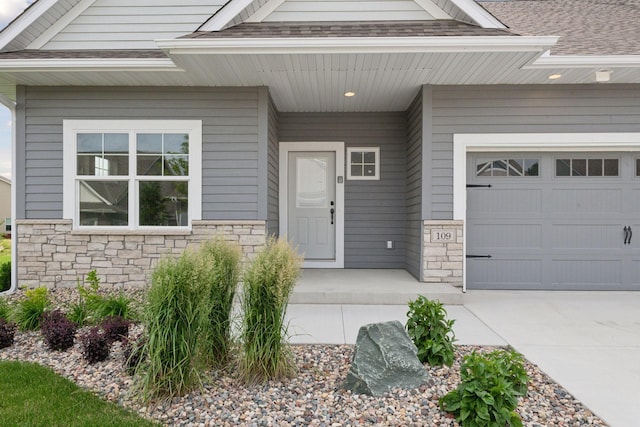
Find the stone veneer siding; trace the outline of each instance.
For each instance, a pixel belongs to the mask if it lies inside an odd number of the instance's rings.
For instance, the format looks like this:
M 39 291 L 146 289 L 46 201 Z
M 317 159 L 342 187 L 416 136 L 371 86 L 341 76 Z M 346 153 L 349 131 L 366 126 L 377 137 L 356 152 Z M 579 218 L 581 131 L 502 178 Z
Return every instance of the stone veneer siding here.
M 458 287 L 463 287 L 463 259 L 464 255 L 463 240 L 463 221 L 424 221 L 423 230 L 423 282 L 434 283 L 448 283 Z M 451 239 L 444 241 L 432 241 L 432 232 L 438 231 L 452 231 Z
M 77 278 L 81 278 L 95 268 L 103 284 L 107 286 L 122 285 L 128 287 L 143 287 L 148 284 L 149 274 L 158 259 L 167 254 L 181 254 L 187 247 L 217 236 L 223 236 L 225 240 L 237 243 L 242 249 L 245 259 L 251 258 L 258 248 L 264 246 L 266 241 L 266 221 L 194 221 L 190 231 L 177 230 L 173 231 L 136 231 L 132 232 L 72 230 L 72 222 L 68 220 L 19 220 L 15 222 L 18 245 L 18 268 L 17 277 L 19 286 L 25 285 L 29 287 L 45 286 L 50 288 L 75 286 Z

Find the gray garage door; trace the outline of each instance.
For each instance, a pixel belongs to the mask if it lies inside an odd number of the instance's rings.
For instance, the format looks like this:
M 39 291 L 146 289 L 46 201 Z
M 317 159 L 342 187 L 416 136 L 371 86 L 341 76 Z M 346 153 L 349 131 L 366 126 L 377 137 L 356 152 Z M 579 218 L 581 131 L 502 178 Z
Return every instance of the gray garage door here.
M 476 153 L 468 155 L 467 214 L 467 288 L 472 289 L 614 290 L 640 290 L 640 156 L 633 153 L 574 153 Z

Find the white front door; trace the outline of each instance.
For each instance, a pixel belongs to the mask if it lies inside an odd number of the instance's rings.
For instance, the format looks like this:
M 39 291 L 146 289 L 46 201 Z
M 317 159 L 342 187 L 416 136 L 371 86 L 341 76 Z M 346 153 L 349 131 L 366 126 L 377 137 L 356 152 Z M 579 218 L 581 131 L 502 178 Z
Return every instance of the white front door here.
M 300 253 L 304 254 L 305 260 L 335 260 L 335 219 L 336 213 L 335 190 L 335 152 L 289 152 L 288 203 L 288 237 L 297 246 Z
M 284 237 L 298 248 L 299 253 L 304 256 L 303 267 L 308 268 L 343 268 L 344 264 L 344 142 L 281 142 L 280 147 L 280 236 Z

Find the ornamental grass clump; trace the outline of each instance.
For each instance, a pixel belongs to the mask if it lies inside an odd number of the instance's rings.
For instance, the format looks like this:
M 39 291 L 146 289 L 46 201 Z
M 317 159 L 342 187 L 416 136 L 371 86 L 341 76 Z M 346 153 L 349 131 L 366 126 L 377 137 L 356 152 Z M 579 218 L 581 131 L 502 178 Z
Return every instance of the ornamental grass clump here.
M 239 368 L 241 377 L 246 384 L 291 376 L 296 369 L 286 341 L 287 327 L 285 323 L 285 315 L 289 297 L 295 285 L 300 269 L 300 258 L 294 249 L 284 240 L 268 239 L 266 246 L 253 260 L 243 276 L 243 287 L 242 354 Z
M 473 353 L 464 357 L 461 367 L 461 382 L 457 388 L 440 399 L 440 406 L 442 410 L 453 414 L 462 427 L 522 427 L 522 420 L 515 410 L 518 404 L 518 399 L 526 395 L 529 380 L 525 370 L 523 357 L 513 350 L 497 350 L 487 354 Z
M 41 332 L 48 348 L 53 351 L 65 351 L 73 346 L 77 327 L 76 324 L 69 320 L 61 310 L 55 310 L 54 311 L 46 312 L 42 315 L 41 324 Z
M 200 263 L 200 279 L 202 284 L 206 289 L 206 295 L 202 295 L 203 299 L 203 309 L 208 320 L 207 325 L 202 334 L 201 344 L 203 360 L 209 365 L 222 366 L 228 361 L 232 343 L 231 334 L 231 314 L 240 274 L 240 263 L 242 256 L 241 249 L 237 246 L 218 238 L 218 239 L 203 243 L 197 255 Z
M 422 363 L 427 363 L 432 366 L 440 366 L 445 365 L 450 366 L 453 364 L 455 352 L 453 344 L 455 340 L 455 335 L 452 329 L 455 320 L 447 320 L 447 313 L 442 303 L 438 301 L 432 301 L 423 296 L 419 296 L 417 299 L 408 303 L 408 307 L 406 328 L 408 334 L 416 346 L 418 350 L 417 356 Z
M 201 383 L 197 364 L 198 360 L 198 340 L 208 319 L 202 308 L 204 296 L 200 280 L 199 259 L 192 251 L 185 251 L 178 259 L 168 258 L 160 261 L 152 273 L 151 284 L 147 297 L 144 320 L 147 330 L 147 339 L 143 350 L 148 357 L 140 381 L 144 399 L 169 398 L 185 394 Z
M 0 297 L 0 319 L 2 319 L 6 321 L 9 321 L 11 316 L 11 308 L 7 301 L 3 298 Z
M 36 330 L 40 328 L 41 315 L 50 308 L 51 304 L 49 297 L 49 292 L 47 288 L 43 287 L 32 289 L 25 290 L 25 296 L 18 301 L 13 312 L 13 319 L 21 330 Z

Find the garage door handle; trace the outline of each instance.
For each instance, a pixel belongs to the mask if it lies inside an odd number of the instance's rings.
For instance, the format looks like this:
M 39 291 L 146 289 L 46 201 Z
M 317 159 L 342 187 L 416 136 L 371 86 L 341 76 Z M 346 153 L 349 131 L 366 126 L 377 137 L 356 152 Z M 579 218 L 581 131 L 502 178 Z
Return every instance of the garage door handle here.
M 628 242 L 626 243 L 631 244 L 632 232 L 631 226 L 629 226 L 628 229 Z
M 626 225 L 623 229 L 624 233 L 624 245 L 626 245 L 629 237 L 629 229 Z

